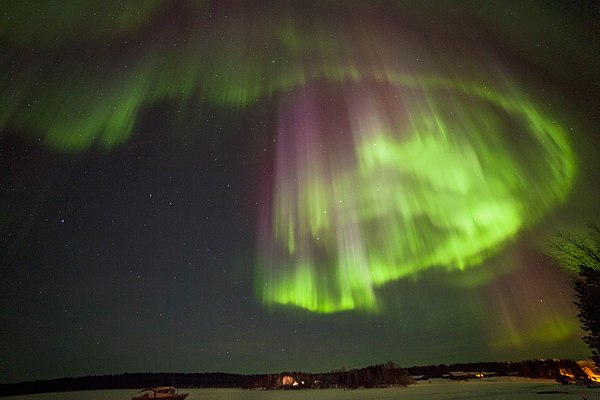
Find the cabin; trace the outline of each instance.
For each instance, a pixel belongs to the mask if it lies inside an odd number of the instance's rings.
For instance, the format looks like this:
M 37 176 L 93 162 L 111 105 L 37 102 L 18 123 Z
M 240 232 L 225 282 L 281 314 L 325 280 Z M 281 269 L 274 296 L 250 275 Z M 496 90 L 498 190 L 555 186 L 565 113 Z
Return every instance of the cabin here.
M 493 377 L 499 375 L 495 372 L 477 372 L 455 371 L 451 371 L 449 374 L 442 376 L 447 379 L 458 380 L 465 380 L 477 378 Z
M 474 373 L 461 371 L 450 371 L 448 375 L 448 379 L 455 380 L 467 380 L 474 377 Z

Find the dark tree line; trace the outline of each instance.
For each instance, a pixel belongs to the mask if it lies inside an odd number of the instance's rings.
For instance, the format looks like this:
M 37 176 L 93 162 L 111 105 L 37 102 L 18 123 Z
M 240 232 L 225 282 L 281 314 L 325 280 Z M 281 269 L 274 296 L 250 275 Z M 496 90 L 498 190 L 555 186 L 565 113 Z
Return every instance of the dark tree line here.
M 345 388 L 374 388 L 392 386 L 405 386 L 414 382 L 413 375 L 423 375 L 427 378 L 440 378 L 452 371 L 479 372 L 494 372 L 498 375 L 514 375 L 533 378 L 548 378 L 562 381 L 565 372 L 572 375 L 578 380 L 585 381 L 588 377 L 575 361 L 567 360 L 529 360 L 517 362 L 486 362 L 462 364 L 419 366 L 404 369 L 391 362 L 355 369 L 342 369 L 324 373 L 290 372 L 250 375 L 219 373 L 130 373 L 115 375 L 93 376 L 4 384 L 0 384 L 0 396 L 7 396 L 37 393 L 113 389 L 129 389 L 134 390 L 149 387 L 173 385 L 180 389 L 191 388 L 233 388 L 262 389 Z M 290 384 L 290 379 L 297 384 Z
M 392 362 L 370 366 L 364 368 L 347 370 L 344 368 L 335 371 L 323 373 L 289 372 L 254 376 L 254 380 L 250 382 L 251 386 L 247 388 L 284 389 L 321 388 L 319 389 L 334 388 L 347 388 L 351 389 L 360 387 L 369 388 L 393 386 L 405 386 L 414 382 L 407 370 L 398 366 Z M 292 381 L 296 383 L 295 385 L 286 384 L 281 377 L 290 377 Z
M 123 373 L 125 374 L 97 376 L 71 377 L 56 379 L 4 384 L 0 384 L 0 396 L 5 396 L 25 394 L 70 391 L 114 389 L 138 389 L 150 387 L 174 385 L 179 388 L 222 388 L 241 387 L 248 385 L 248 381 L 251 377 L 238 374 L 216 373 Z
M 441 378 L 447 376 L 451 371 L 478 372 L 492 372 L 499 376 L 505 376 L 512 375 L 529 378 L 539 378 L 554 379 L 561 382 L 565 373 L 572 374 L 577 381 L 588 381 L 587 375 L 575 361 L 562 359 L 545 359 L 543 360 L 529 360 L 513 362 L 490 362 L 462 363 L 446 365 L 445 364 L 413 367 L 407 369 L 412 376 L 423 376 L 426 378 Z
M 113 389 L 138 389 L 147 387 L 166 386 L 173 385 L 179 388 L 235 388 L 258 389 L 291 389 L 314 388 L 334 388 L 381 387 L 395 385 L 406 385 L 412 382 L 407 370 L 388 362 L 388 363 L 357 369 L 333 371 L 326 373 L 286 372 L 271 374 L 248 375 L 219 373 L 129 373 L 116 375 L 73 377 L 49 380 L 4 384 L 0 384 L 0 396 L 53 392 Z M 297 385 L 284 384 L 282 377 L 290 377 Z
M 600 226 L 590 223 L 587 236 L 579 236 L 566 233 L 559 233 L 551 243 L 551 256 L 558 264 L 574 273 L 572 284 L 576 300 L 575 304 L 579 311 L 578 316 L 582 327 L 587 333 L 583 339 L 589 347 L 592 353 L 592 360 L 600 367 Z

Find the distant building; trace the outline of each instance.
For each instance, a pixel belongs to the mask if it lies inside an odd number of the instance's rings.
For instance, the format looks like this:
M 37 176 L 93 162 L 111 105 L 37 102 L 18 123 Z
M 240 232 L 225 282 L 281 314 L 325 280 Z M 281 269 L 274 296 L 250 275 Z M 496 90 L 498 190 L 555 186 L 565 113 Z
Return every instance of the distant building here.
M 499 374 L 495 372 L 485 372 L 481 371 L 477 372 L 457 371 L 452 371 L 448 374 L 443 376 L 444 378 L 454 380 L 463 380 L 474 379 L 478 378 L 479 379 L 489 377 L 497 376 Z
M 467 380 L 470 378 L 474 377 L 474 373 L 461 371 L 450 371 L 448 375 L 448 379 L 455 380 Z
M 284 376 L 279 376 L 277 382 L 277 386 L 284 389 L 298 389 L 302 387 L 304 387 L 304 381 L 300 381 L 296 380 L 293 376 L 289 375 L 282 375 Z

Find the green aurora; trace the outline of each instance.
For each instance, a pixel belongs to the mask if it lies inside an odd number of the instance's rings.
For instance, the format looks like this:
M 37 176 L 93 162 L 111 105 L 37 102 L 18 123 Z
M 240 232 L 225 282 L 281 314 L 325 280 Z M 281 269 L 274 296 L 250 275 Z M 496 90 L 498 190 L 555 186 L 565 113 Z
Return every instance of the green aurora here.
M 461 269 L 480 265 L 518 235 L 520 231 L 533 225 L 568 195 L 575 173 L 575 158 L 562 125 L 539 113 L 533 104 L 515 90 L 500 93 L 486 85 L 387 74 L 387 95 L 365 89 L 360 82 L 347 91 L 357 97 L 353 102 L 346 98 L 351 140 L 332 132 L 344 131 L 323 122 L 343 113 L 339 108 L 328 109 L 316 100 L 327 96 L 302 93 L 296 107 L 301 111 L 290 116 L 281 130 L 272 215 L 265 222 L 261 264 L 268 265 L 257 280 L 265 303 L 293 304 L 312 311 L 325 313 L 356 309 L 376 311 L 378 307 L 376 288 L 400 278 L 413 277 L 430 268 Z M 399 122 L 404 114 L 406 122 Z
M 483 301 L 499 311 L 491 316 L 472 297 L 448 302 L 465 310 L 460 326 L 477 326 L 483 345 L 504 357 L 505 349 L 522 349 L 533 343 L 566 343 L 578 334 L 575 318 L 562 296 L 541 308 L 537 300 L 554 291 L 518 269 L 531 260 L 498 267 L 503 252 L 553 215 L 569 197 L 579 178 L 582 156 L 576 147 L 571 114 L 549 104 L 560 89 L 540 90 L 540 82 L 519 71 L 520 57 L 508 60 L 499 43 L 509 42 L 528 63 L 554 77 L 560 69 L 553 54 L 534 51 L 545 36 L 557 41 L 570 35 L 547 28 L 562 17 L 559 8 L 543 13 L 532 30 L 519 22 L 517 31 L 473 1 L 460 12 L 442 2 L 418 6 L 395 2 L 300 2 L 296 5 L 267 2 L 256 7 L 248 3 L 140 1 L 112 2 L 70 0 L 61 10 L 46 2 L 6 2 L 0 5 L 0 38 L 4 49 L 0 73 L 5 78 L 0 86 L 0 126 L 3 131 L 43 143 L 44 147 L 73 158 L 88 154 L 115 154 L 142 133 L 139 128 L 153 108 L 168 104 L 173 141 L 190 114 L 217 110 L 220 118 L 251 120 L 257 127 L 263 115 L 276 115 L 269 129 L 251 132 L 259 138 L 274 138 L 275 154 L 268 170 L 255 174 L 262 193 L 256 207 L 258 216 L 253 258 L 243 261 L 250 274 L 257 307 L 270 316 L 291 310 L 315 318 L 336 318 L 355 311 L 368 318 L 390 317 L 403 298 L 402 283 L 418 281 L 435 288 L 428 278 L 446 276 L 450 292 L 463 290 L 473 297 L 499 289 L 508 270 L 531 281 L 533 289 L 499 291 Z M 593 62 L 582 26 L 568 43 L 559 42 L 560 54 L 581 56 L 582 61 L 569 64 L 576 74 L 592 75 L 583 67 Z M 433 22 L 447 17 L 461 22 L 447 28 Z M 437 333 L 445 328 L 441 317 L 429 323 Z M 497 14 L 510 19 L 510 6 L 499 6 Z M 425 294 L 416 293 L 433 309 L 438 306 Z M 398 326 L 405 326 L 404 315 L 393 315 Z M 267 106 L 271 111 L 255 117 L 258 108 Z M 536 7 L 525 4 L 521 19 Z M 530 41 L 522 31 L 534 36 Z
M 39 42 L 41 56 L 28 65 L 4 63 L 2 72 L 14 77 L 3 90 L 0 123 L 43 136 L 46 144 L 60 150 L 77 153 L 95 147 L 107 150 L 128 142 L 143 108 L 166 99 L 183 105 L 199 97 L 218 106 L 242 110 L 266 96 L 285 97 L 319 82 L 344 88 L 354 86 L 383 85 L 404 100 L 395 110 L 388 110 L 394 99 L 360 99 L 375 104 L 367 114 L 358 104 L 348 112 L 353 137 L 345 152 L 315 164 L 310 157 L 319 157 L 317 148 L 286 171 L 285 162 L 278 166 L 272 214 L 259 250 L 257 273 L 257 296 L 267 303 L 293 304 L 317 312 L 363 309 L 377 310 L 376 287 L 436 266 L 454 270 L 479 265 L 524 229 L 532 226 L 567 196 L 575 173 L 575 157 L 560 121 L 546 114 L 495 65 L 496 59 L 482 51 L 470 58 L 479 62 L 467 66 L 446 50 L 427 47 L 421 38 L 368 25 L 360 31 L 336 23 L 336 36 L 330 34 L 332 27 L 324 21 L 310 30 L 300 29 L 283 18 L 272 16 L 272 25 L 233 16 L 225 23 L 215 23 L 210 33 L 199 30 L 183 43 L 168 41 L 164 32 L 139 41 L 128 39 L 128 32 L 138 30 L 161 5 L 150 3 L 131 17 L 118 7 L 109 15 L 122 15 L 129 25 L 97 19 L 88 41 L 101 41 L 110 22 L 119 28 L 111 33 L 123 39 L 107 43 L 117 49 L 100 52 L 95 46 L 57 61 L 53 46 L 86 40 L 68 37 L 64 26 L 52 29 L 60 34 L 51 41 Z M 43 33 L 18 34 L 17 24 L 3 33 L 18 46 L 28 46 Z M 73 17 L 52 18 L 55 24 L 67 24 Z M 18 22 L 28 10 L 12 11 Z M 241 41 L 241 26 L 248 27 L 250 34 Z M 299 132 L 295 135 L 327 135 L 327 132 Z M 197 19 L 203 18 L 204 7 L 195 7 Z M 350 102 L 355 93 L 347 93 L 341 101 Z M 330 168 L 329 177 L 319 172 Z M 284 188 L 296 181 L 294 190 Z

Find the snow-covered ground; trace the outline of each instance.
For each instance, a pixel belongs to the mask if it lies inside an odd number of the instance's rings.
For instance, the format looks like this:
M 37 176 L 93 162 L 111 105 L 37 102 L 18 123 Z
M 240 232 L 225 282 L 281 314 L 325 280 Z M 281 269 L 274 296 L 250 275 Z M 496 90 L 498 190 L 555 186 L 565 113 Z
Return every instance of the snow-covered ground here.
M 403 388 L 369 389 L 346 390 L 336 389 L 320 390 L 274 391 L 227 389 L 202 389 L 180 390 L 182 392 L 189 392 L 188 400 L 351 400 L 431 400 L 454 399 L 469 400 L 473 399 L 496 400 L 512 399 L 527 400 L 576 400 L 600 400 L 600 389 L 591 389 L 583 386 L 571 385 L 565 386 L 550 380 L 538 380 L 500 377 L 463 382 L 434 379 L 429 382 L 425 381 Z M 54 393 L 9 397 L 4 398 L 10 400 L 129 400 L 136 391 L 128 390 L 107 390 L 79 392 Z

